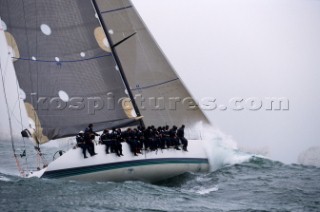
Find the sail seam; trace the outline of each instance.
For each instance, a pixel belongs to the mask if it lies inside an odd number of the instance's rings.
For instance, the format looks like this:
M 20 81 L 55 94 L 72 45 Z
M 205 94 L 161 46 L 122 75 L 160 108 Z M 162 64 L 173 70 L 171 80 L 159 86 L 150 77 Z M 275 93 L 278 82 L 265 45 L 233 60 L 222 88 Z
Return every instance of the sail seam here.
M 142 87 L 139 87 L 139 86 L 133 89 L 130 89 L 133 91 L 146 89 L 150 88 L 155 87 L 166 84 L 179 80 L 179 78 L 175 78 L 177 79 L 174 79 L 163 82 L 151 85 Z
M 134 7 L 131 5 L 129 6 L 115 9 L 112 10 L 102 11 L 101 14 L 114 12 L 127 9 Z
M 28 61 L 36 62 L 53 63 L 70 63 L 81 62 L 91 60 L 98 59 L 106 57 L 112 56 L 111 52 L 110 54 L 98 56 L 96 57 L 89 58 L 77 60 L 66 60 L 57 62 L 56 60 L 35 60 L 27 58 L 22 58 L 20 57 L 21 58 L 11 57 L 14 59 Z

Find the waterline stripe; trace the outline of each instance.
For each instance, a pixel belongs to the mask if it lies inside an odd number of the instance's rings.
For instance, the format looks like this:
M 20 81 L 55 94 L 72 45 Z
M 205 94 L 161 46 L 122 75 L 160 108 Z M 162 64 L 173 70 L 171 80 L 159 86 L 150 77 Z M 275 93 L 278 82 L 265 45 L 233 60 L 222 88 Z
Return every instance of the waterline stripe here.
M 61 170 L 49 171 L 45 172 L 42 177 L 43 178 L 60 178 L 80 175 L 98 172 L 117 169 L 132 167 L 137 166 L 157 165 L 170 164 L 207 164 L 208 160 L 206 159 L 192 158 L 170 158 L 166 159 L 152 159 L 144 160 L 128 161 L 115 163 L 111 163 L 99 165 L 83 167 L 66 169 Z

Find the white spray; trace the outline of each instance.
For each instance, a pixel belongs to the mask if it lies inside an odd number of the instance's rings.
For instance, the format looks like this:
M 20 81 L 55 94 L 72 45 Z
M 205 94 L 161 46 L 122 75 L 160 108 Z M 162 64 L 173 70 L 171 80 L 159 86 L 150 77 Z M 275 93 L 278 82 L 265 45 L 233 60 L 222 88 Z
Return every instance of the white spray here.
M 231 165 L 238 164 L 249 161 L 253 155 L 242 152 L 238 150 L 237 144 L 232 138 L 232 137 L 225 134 L 218 129 L 211 126 L 203 126 L 202 123 L 198 123 L 192 128 L 201 133 L 202 140 L 205 140 L 205 149 L 209 160 L 210 166 L 210 171 L 214 171 L 219 169 L 225 166 Z

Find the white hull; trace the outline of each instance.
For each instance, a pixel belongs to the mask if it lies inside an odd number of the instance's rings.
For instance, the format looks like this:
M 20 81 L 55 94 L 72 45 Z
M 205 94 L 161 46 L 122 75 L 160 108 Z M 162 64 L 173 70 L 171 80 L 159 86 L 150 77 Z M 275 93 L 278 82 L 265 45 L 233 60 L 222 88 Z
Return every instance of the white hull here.
M 141 155 L 135 156 L 130 152 L 129 147 L 126 143 L 123 143 L 123 152 L 124 156 L 119 157 L 114 154 L 105 154 L 105 145 L 96 145 L 95 148 L 97 155 L 84 159 L 82 152 L 80 148 L 70 150 L 54 161 L 46 168 L 40 171 L 32 173 L 29 177 L 54 178 L 60 178 L 73 180 L 96 181 L 121 181 L 136 180 L 148 182 L 156 182 L 177 176 L 187 172 L 207 172 L 209 169 L 208 159 L 204 146 L 205 141 L 195 140 L 189 141 L 188 152 L 172 149 L 167 149 L 155 151 L 148 151 Z
M 207 156 L 204 147 L 204 141 L 194 140 L 196 141 L 189 141 L 189 152 L 185 152 L 180 150 L 170 149 L 160 150 L 152 152 L 148 151 L 141 155 L 135 156 L 130 152 L 127 144 L 123 142 L 123 157 L 118 157 L 114 154 L 105 154 L 105 145 L 100 145 L 94 146 L 98 155 L 84 159 L 80 148 L 70 150 L 50 164 L 47 168 L 32 173 L 27 177 L 52 178 L 60 178 L 76 180 L 97 181 L 115 181 L 138 180 L 150 182 L 154 182 L 170 178 L 188 172 L 207 172 L 209 168 Z M 10 90 L 9 103 L 9 109 L 14 107 L 11 103 L 16 104 L 16 100 L 19 99 L 18 93 L 12 92 L 16 90 L 16 78 L 12 62 L 11 55 L 8 54 L 9 50 L 7 46 L 5 35 L 0 25 L 0 46 L 4 48 L 0 52 L 0 62 L 2 67 L 6 67 L 7 76 L 6 81 L 14 87 L 5 86 Z M 24 114 L 24 120 L 28 120 L 24 106 L 21 113 Z

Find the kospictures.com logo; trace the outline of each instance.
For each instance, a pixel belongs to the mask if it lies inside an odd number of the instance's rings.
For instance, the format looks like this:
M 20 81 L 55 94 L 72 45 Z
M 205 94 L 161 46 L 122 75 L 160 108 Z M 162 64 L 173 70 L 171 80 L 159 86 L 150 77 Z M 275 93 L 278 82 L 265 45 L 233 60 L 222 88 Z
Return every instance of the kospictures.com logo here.
M 147 110 L 198 110 L 199 108 L 204 111 L 225 111 L 229 110 L 236 111 L 258 111 L 262 110 L 269 111 L 289 111 L 289 99 L 284 97 L 268 97 L 262 98 L 252 97 L 248 98 L 236 97 L 231 98 L 225 103 L 218 102 L 218 99 L 211 97 L 204 97 L 197 101 L 190 97 L 149 97 L 145 98 L 140 94 L 134 96 L 135 103 L 140 111 Z M 63 100 L 59 97 L 38 97 L 35 95 L 31 96 L 31 101 L 36 110 L 68 110 L 72 111 L 77 110 L 85 110 L 89 114 L 95 114 L 95 112 L 103 109 L 106 110 L 114 110 L 118 107 L 128 107 L 125 109 L 129 109 L 132 107 L 131 100 L 127 97 L 117 98 L 111 93 L 109 93 L 104 96 L 86 97 L 70 97 L 67 101 Z

